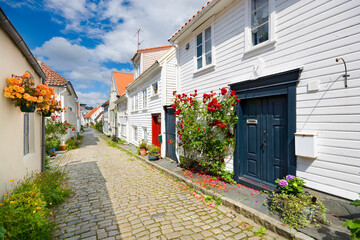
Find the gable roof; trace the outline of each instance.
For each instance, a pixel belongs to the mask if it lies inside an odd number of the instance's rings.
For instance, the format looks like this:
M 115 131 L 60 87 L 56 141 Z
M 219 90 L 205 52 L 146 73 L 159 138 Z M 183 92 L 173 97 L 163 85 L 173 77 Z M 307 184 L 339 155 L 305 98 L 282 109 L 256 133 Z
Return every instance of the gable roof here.
M 118 95 L 123 95 L 126 91 L 126 87 L 131 83 L 134 81 L 134 75 L 129 73 L 113 72 L 115 83 L 115 85 Z
M 66 85 L 71 81 L 69 81 L 58 73 L 52 69 L 43 62 L 36 58 L 41 67 L 45 74 L 46 75 L 46 79 L 45 83 L 46 83 L 51 86 L 62 86 Z
M 93 120 L 97 121 L 104 113 L 104 111 L 103 111 L 101 112 L 100 112 L 96 118 Z
M 94 108 L 89 112 L 89 113 L 84 116 L 84 118 L 89 118 L 101 107 L 99 106 Z
M 138 48 L 137 52 L 152 52 L 164 50 L 168 49 L 172 47 L 172 45 L 167 45 L 165 46 L 161 46 L 149 48 L 139 49 Z
M 215 2 L 217 0 L 209 0 L 206 4 L 191 17 L 188 21 L 184 23 L 184 25 L 179 28 L 168 40 L 170 41 L 173 38 L 178 34 L 191 22 L 208 6 L 211 2 Z

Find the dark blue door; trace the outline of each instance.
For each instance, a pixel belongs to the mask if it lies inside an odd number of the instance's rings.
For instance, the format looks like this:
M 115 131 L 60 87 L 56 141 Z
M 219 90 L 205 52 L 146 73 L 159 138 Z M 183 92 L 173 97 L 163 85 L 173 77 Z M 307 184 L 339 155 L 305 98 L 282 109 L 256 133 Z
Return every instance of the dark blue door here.
M 281 178 L 287 174 L 287 95 L 268 97 L 249 99 L 244 100 L 241 105 L 243 114 L 242 122 L 244 137 L 243 135 L 245 154 L 241 154 L 240 163 L 241 170 L 240 172 L 242 176 L 248 178 L 268 184 L 273 185 L 276 178 Z
M 175 122 L 174 109 L 170 108 L 166 108 L 165 110 L 166 114 L 165 113 L 166 130 L 165 128 L 166 134 L 166 143 L 165 141 L 166 147 L 166 157 L 170 158 L 176 161 L 177 161 L 176 154 L 175 144 L 176 140 L 176 127 Z

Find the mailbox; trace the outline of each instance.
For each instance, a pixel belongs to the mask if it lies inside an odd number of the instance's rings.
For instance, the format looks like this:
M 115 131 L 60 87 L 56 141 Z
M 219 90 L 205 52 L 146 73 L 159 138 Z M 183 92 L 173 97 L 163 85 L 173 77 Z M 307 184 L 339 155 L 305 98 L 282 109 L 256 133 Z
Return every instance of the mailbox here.
M 316 158 L 318 157 L 317 148 L 317 139 L 318 133 L 316 132 L 296 132 L 295 135 L 295 155 L 298 156 L 309 158 Z
M 162 134 L 159 134 L 158 137 L 159 143 L 162 143 Z

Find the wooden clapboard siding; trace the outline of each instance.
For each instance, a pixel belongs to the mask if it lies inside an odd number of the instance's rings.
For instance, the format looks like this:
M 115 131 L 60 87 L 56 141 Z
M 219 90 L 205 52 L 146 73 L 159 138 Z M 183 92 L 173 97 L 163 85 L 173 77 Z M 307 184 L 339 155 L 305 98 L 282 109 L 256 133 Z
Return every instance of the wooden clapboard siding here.
M 321 0 L 317 1 L 275 0 L 275 34 L 276 44 L 274 48 L 258 52 L 244 53 L 245 5 L 243 0 L 234 0 L 229 6 L 217 13 L 213 20 L 215 69 L 195 74 L 195 34 L 179 43 L 179 82 L 178 91 L 188 93 L 197 88 L 200 94 L 218 89 L 229 84 L 244 81 L 254 77 L 253 70 L 254 63 L 260 58 L 264 61 L 265 67 L 262 76 L 285 71 L 291 69 L 303 67 L 303 71 L 297 89 L 297 131 L 303 131 L 309 130 L 318 132 L 318 149 L 319 155 L 317 159 L 298 158 L 297 174 L 305 179 L 308 187 L 350 199 L 355 199 L 360 191 L 360 62 L 360 2 L 347 0 L 333 1 Z M 344 67 L 342 62 L 335 62 L 336 57 L 341 57 L 346 60 L 350 76 L 348 80 L 348 88 L 344 88 Z M 319 81 L 319 91 L 309 92 L 307 85 L 314 80 Z M 190 49 L 185 49 L 186 43 L 190 43 Z
M 173 102 L 173 91 L 176 91 L 176 62 L 175 55 L 171 60 L 166 63 L 166 94 L 166 98 L 165 105 L 171 105 Z
M 129 123 L 130 135 L 129 133 L 130 138 L 130 142 L 135 145 L 138 145 L 144 137 L 143 128 L 147 128 L 147 140 L 149 144 L 151 144 L 152 130 L 151 118 L 151 114 L 156 113 L 161 113 L 162 109 L 160 94 L 161 96 L 161 83 L 160 79 L 161 73 L 158 68 L 157 72 L 148 78 L 141 84 L 134 89 L 128 90 L 129 100 L 130 98 L 132 102 L 132 96 L 138 93 L 139 101 L 139 111 L 132 111 L 132 106 L 130 109 Z M 146 87 L 148 95 L 148 109 L 142 109 L 143 103 L 143 97 L 142 92 Z M 154 82 L 158 82 L 158 87 L 159 95 L 155 96 L 151 96 L 152 86 Z M 138 134 L 138 141 L 134 141 L 133 134 L 133 126 L 137 126 Z

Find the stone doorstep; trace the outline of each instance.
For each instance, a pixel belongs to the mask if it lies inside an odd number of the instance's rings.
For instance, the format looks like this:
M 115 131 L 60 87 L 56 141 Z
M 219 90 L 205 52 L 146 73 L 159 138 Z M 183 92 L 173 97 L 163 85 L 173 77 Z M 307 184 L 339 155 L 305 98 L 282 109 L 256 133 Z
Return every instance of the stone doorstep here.
M 175 173 L 152 162 L 143 157 L 139 156 L 135 154 L 136 157 L 151 166 L 159 170 L 161 170 L 167 175 L 173 178 L 176 178 L 187 185 L 201 192 L 206 195 L 212 196 L 214 199 L 220 197 L 224 206 L 229 208 L 237 213 L 242 215 L 265 227 L 267 229 L 284 237 L 289 239 L 302 240 L 309 240 L 313 238 L 303 233 L 299 232 L 292 228 L 285 226 L 283 226 L 281 222 L 248 206 L 221 195 L 198 185 L 189 180 L 182 176 Z M 121 145 L 117 145 L 132 154 L 134 154 L 131 150 Z

